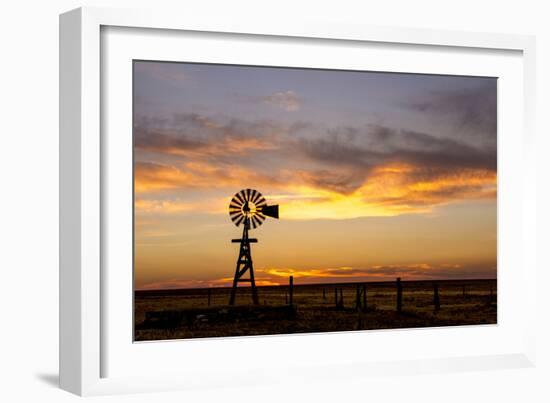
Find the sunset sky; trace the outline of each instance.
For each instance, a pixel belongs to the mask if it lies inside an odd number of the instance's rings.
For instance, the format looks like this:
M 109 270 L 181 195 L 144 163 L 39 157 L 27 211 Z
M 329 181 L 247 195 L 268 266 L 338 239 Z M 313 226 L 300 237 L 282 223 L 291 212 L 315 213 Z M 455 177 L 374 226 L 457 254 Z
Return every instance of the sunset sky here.
M 496 203 L 497 161 L 496 108 L 497 80 L 490 78 L 255 67 L 136 61 L 134 65 L 135 217 L 135 288 L 144 289 L 226 286 L 231 284 L 239 247 L 229 241 L 242 233 L 229 219 L 228 204 L 234 194 L 245 187 L 259 190 L 270 204 L 280 204 L 280 220 L 268 219 L 250 234 L 259 240 L 252 248 L 257 285 L 286 284 L 291 273 L 296 284 L 311 283 L 402 279 L 496 278 Z

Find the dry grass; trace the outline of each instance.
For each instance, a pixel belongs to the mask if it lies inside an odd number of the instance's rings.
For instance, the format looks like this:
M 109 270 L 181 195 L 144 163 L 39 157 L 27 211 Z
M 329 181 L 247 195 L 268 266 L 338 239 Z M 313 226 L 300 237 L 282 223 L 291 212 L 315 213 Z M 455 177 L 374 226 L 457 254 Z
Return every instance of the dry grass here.
M 271 307 L 280 307 L 287 304 L 288 287 L 259 287 L 260 303 L 264 308 L 256 310 L 250 305 L 251 300 L 250 289 L 240 288 L 237 298 L 239 314 L 227 309 L 230 289 L 224 288 L 211 289 L 211 299 L 208 307 L 208 289 L 147 291 L 138 291 L 135 295 L 135 341 L 211 337 L 341 331 L 358 330 L 488 324 L 495 324 L 497 320 L 496 292 L 497 288 L 496 280 L 469 280 L 465 281 L 439 281 L 440 311 L 434 311 L 432 282 L 403 282 L 403 310 L 400 315 L 396 311 L 396 283 L 367 283 L 367 310 L 356 308 L 356 284 L 306 285 L 294 285 L 294 298 L 295 310 L 286 315 L 269 311 Z M 163 323 L 147 321 L 146 314 L 153 315 L 163 311 L 185 313 L 187 320 L 175 323 Z M 335 288 L 343 289 L 344 309 L 336 308 L 334 292 Z M 323 300 L 323 288 L 326 294 Z M 466 292 L 463 296 L 463 286 Z

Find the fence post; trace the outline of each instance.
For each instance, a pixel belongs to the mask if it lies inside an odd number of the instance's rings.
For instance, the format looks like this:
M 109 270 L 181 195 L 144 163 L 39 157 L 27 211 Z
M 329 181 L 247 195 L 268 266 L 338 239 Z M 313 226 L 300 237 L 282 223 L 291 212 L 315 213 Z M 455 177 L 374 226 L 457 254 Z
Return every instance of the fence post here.
M 211 303 L 211 289 L 209 288 L 207 292 L 208 292 L 208 307 L 210 307 Z
M 439 311 L 440 309 L 440 302 L 439 293 L 438 284 L 434 282 L 433 284 L 434 294 L 434 311 Z
M 327 289 L 323 288 L 323 300 L 326 300 L 326 290 Z
M 335 306 L 337 309 L 338 305 L 338 290 L 335 286 L 334 292 L 334 296 Z
M 293 305 L 293 275 L 289 276 L 289 305 Z
M 397 294 L 396 303 L 396 307 L 397 313 L 401 313 L 402 311 L 402 288 L 401 279 L 402 278 L 398 277 L 396 282 Z
M 364 284 L 362 285 L 363 297 L 363 309 L 366 313 L 367 309 L 367 289 L 366 284 Z
M 361 293 L 360 286 L 358 283 L 356 286 L 356 309 L 359 311 L 361 308 Z
M 466 295 L 466 289 L 464 285 L 462 287 L 462 296 L 465 297 Z
M 339 304 L 341 308 L 344 308 L 343 291 L 342 287 L 341 289 L 340 287 L 340 300 Z

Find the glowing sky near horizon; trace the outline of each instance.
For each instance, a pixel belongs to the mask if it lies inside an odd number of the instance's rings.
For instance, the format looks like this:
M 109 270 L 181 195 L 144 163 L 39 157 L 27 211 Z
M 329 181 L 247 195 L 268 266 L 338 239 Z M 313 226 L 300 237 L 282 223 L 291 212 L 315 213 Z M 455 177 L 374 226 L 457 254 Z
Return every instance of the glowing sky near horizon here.
M 136 289 L 227 286 L 232 278 L 239 247 L 229 241 L 241 234 L 228 217 L 228 203 L 234 194 L 245 187 L 259 190 L 271 204 L 279 203 L 281 220 L 269 219 L 252 233 L 260 242 L 252 247 L 258 284 L 286 284 L 291 273 L 297 283 L 368 281 L 395 279 L 496 278 L 496 142 L 496 108 L 497 80 L 491 78 L 278 68 L 134 61 L 135 283 Z

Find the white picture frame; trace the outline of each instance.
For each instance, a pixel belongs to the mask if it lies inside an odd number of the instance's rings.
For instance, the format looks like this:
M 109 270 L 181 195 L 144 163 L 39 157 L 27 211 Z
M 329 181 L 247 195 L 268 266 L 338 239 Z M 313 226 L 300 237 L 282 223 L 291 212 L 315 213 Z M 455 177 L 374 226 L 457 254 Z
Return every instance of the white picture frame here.
M 147 373 L 133 373 L 122 365 L 114 372 L 105 363 L 121 349 L 108 333 L 120 333 L 109 319 L 111 304 L 106 279 L 114 280 L 105 272 L 107 247 L 103 230 L 111 216 L 102 213 L 108 189 L 109 167 L 105 146 L 112 144 L 101 135 L 110 130 L 102 109 L 109 83 L 102 80 L 104 38 L 101 31 L 109 27 L 191 32 L 196 36 L 217 33 L 217 37 L 240 35 L 273 41 L 298 40 L 332 41 L 330 45 L 376 43 L 382 46 L 397 45 L 456 50 L 466 49 L 481 55 L 489 51 L 515 52 L 521 65 L 520 86 L 522 113 L 518 122 L 523 135 L 513 138 L 519 148 L 517 155 L 503 151 L 508 160 L 499 159 L 499 174 L 513 163 L 515 176 L 509 187 L 515 194 L 513 204 L 522 210 L 511 226 L 518 231 L 514 238 L 499 240 L 499 251 L 503 250 L 501 242 L 519 242 L 512 254 L 505 256 L 519 266 L 513 274 L 522 280 L 520 290 L 524 312 L 535 312 L 536 278 L 535 244 L 534 239 L 536 233 L 534 136 L 533 127 L 535 75 L 534 70 L 534 39 L 528 36 L 359 26 L 321 22 L 312 20 L 296 24 L 277 21 L 217 20 L 145 10 L 122 10 L 83 7 L 60 16 L 60 383 L 62 388 L 80 395 L 89 395 L 236 385 L 278 381 L 290 381 L 299 373 L 301 378 L 328 379 L 327 370 L 338 367 L 340 375 L 366 376 L 383 373 L 398 374 L 533 366 L 535 361 L 535 319 L 528 317 L 519 322 L 512 318 L 508 334 L 505 326 L 479 330 L 436 331 L 427 329 L 407 333 L 391 331 L 385 332 L 336 334 L 320 339 L 318 335 L 285 336 L 197 341 L 156 343 L 158 347 L 143 347 L 138 351 L 128 350 L 116 359 L 131 362 L 131 354 L 143 354 L 151 359 L 152 353 L 162 361 L 177 351 L 189 358 L 181 363 L 173 363 L 155 376 Z M 423 338 L 428 345 L 458 337 L 490 339 L 492 333 L 507 340 L 492 351 L 484 351 L 483 342 L 478 349 L 467 348 L 446 354 L 444 345 L 430 354 L 364 359 L 360 356 L 342 360 L 325 357 L 321 360 L 315 358 L 313 349 L 340 344 L 352 345 L 367 337 L 380 343 L 382 339 Z M 245 379 L 222 365 L 214 371 L 209 369 L 217 365 L 199 365 L 199 353 L 210 351 L 221 354 L 230 347 L 240 348 L 245 342 L 251 353 L 243 357 L 241 365 L 251 371 Z M 277 360 L 280 349 L 289 349 L 303 352 L 285 363 Z M 264 373 L 250 366 L 258 355 L 267 349 L 275 352 L 263 358 Z M 503 302 L 499 284 L 499 311 Z M 520 70 L 510 69 L 510 75 L 518 75 Z M 502 258 L 499 252 L 499 271 Z

